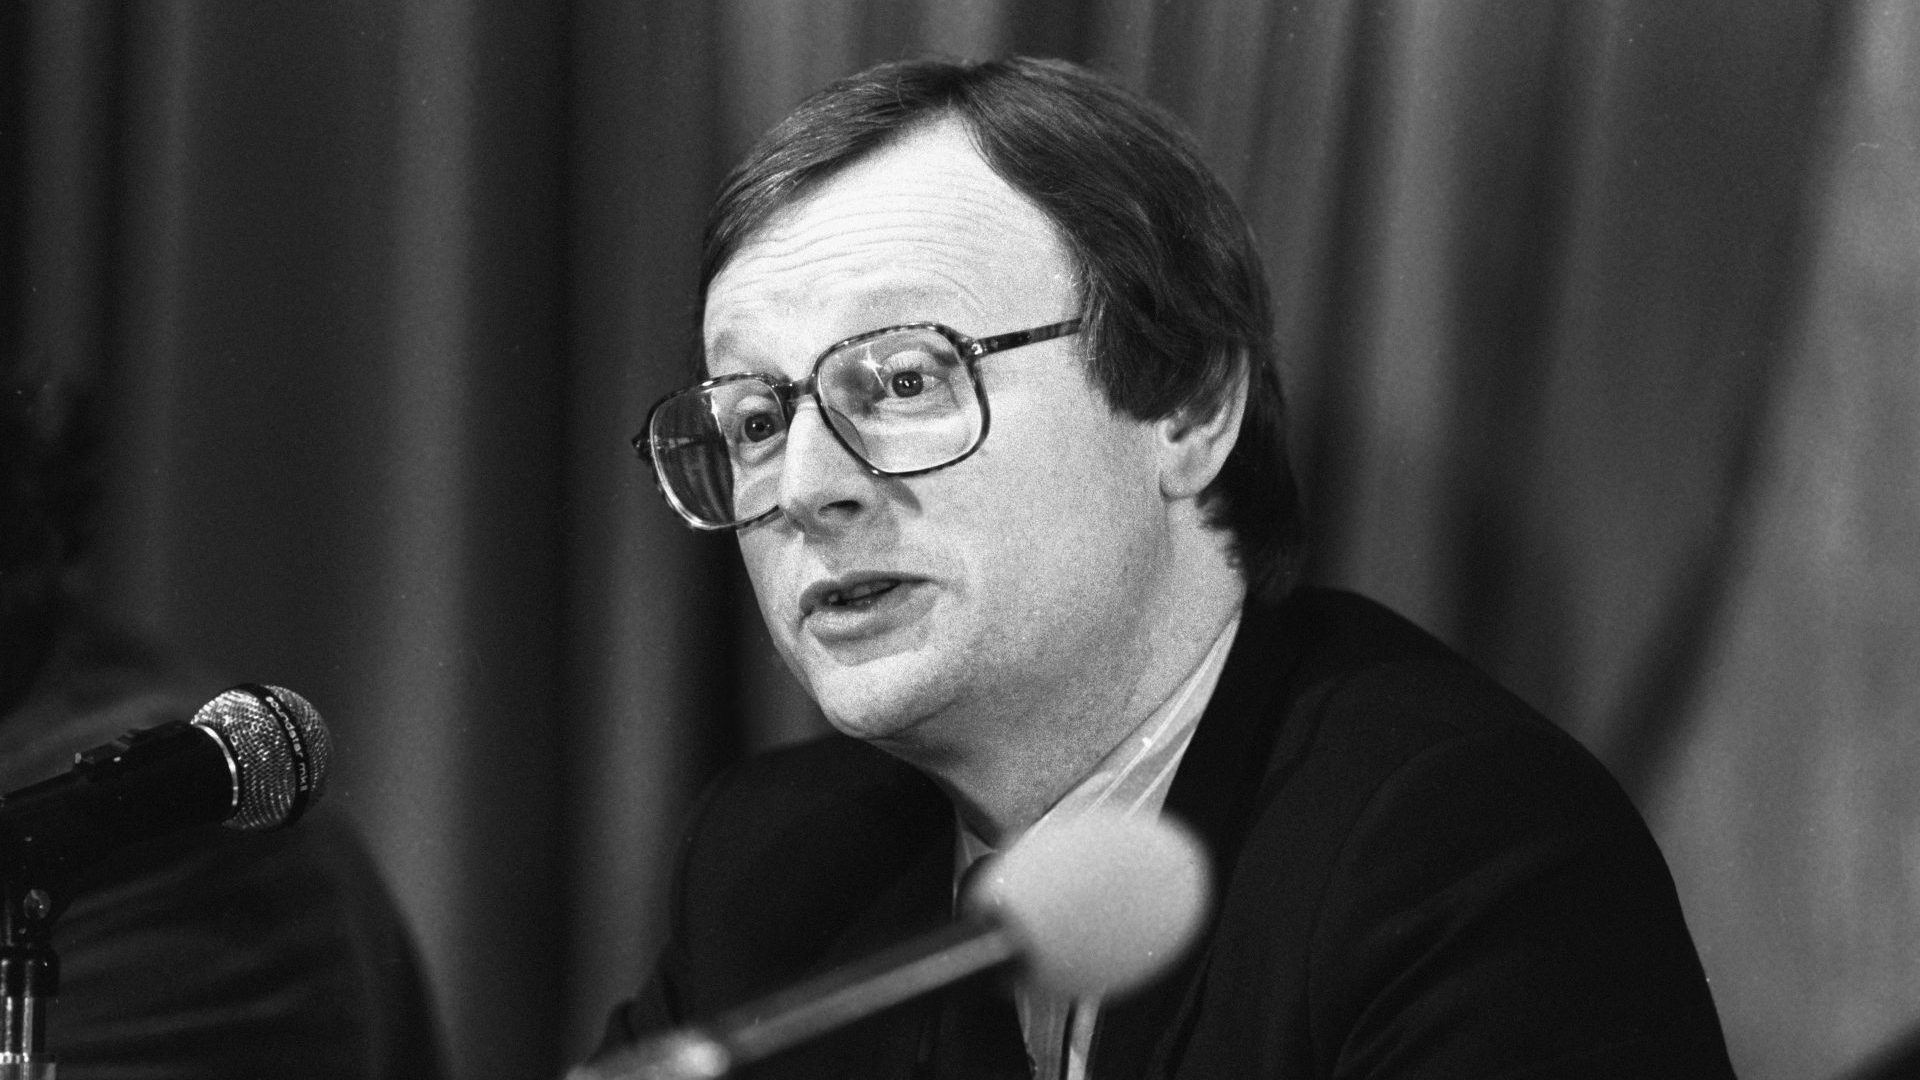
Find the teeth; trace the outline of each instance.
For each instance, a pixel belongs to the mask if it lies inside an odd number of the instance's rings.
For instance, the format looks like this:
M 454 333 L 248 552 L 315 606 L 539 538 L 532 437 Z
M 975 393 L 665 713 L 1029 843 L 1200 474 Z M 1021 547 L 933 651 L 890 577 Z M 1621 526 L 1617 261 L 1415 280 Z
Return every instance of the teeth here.
M 828 595 L 827 602 L 832 605 L 843 605 L 855 603 L 884 592 L 895 586 L 896 582 L 883 579 L 862 583 L 844 591 L 837 591 Z

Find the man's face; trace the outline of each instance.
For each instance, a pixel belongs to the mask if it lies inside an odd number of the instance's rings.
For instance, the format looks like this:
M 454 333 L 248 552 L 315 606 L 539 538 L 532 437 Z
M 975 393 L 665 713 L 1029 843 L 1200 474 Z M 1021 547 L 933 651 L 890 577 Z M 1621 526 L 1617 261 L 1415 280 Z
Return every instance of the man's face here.
M 1142 664 L 1148 596 L 1163 592 L 1168 533 L 1153 426 L 1114 412 L 1084 371 L 1081 337 L 1067 337 L 985 357 L 977 370 L 990 402 L 991 430 L 975 455 L 944 470 L 908 478 L 874 477 L 835 440 L 810 399 L 803 399 L 787 437 L 778 511 L 739 534 L 743 555 L 771 636 L 791 668 L 840 730 L 922 756 L 965 751 L 979 740 L 1123 701 Z M 825 346 L 866 330 L 931 320 L 978 338 L 1078 317 L 1073 265 L 1048 217 L 982 162 L 962 128 L 950 123 L 923 130 L 853 166 L 775 218 L 740 249 L 708 288 L 704 335 L 711 374 L 759 370 L 802 379 Z

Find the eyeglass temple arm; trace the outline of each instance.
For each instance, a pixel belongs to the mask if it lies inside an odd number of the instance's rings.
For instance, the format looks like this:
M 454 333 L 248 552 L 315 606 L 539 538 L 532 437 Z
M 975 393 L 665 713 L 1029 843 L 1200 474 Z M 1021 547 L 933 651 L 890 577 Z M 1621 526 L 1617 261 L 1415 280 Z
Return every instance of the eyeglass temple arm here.
M 972 340 L 968 350 L 970 355 L 976 358 L 996 352 L 1041 342 L 1073 333 L 1079 329 L 1082 321 L 1077 318 L 1045 326 Z

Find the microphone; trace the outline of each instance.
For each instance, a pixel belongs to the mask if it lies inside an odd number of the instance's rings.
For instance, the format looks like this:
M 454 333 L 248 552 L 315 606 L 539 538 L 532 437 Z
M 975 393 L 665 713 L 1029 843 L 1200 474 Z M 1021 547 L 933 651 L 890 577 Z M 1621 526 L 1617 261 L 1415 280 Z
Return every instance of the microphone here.
M 79 869 L 116 848 L 201 824 L 220 822 L 235 830 L 258 831 L 292 824 L 321 795 L 331 754 L 330 735 L 315 708 L 296 693 L 277 687 L 247 684 L 229 689 L 201 707 L 194 717 L 124 734 L 112 742 L 77 753 L 71 771 L 0 797 L 0 848 L 10 884 L 35 875 L 59 876 Z
M 1212 889 L 1206 855 L 1197 839 L 1169 819 L 1095 814 L 1021 839 L 968 888 L 961 918 L 946 928 L 723 1014 L 708 1023 L 669 1032 L 569 1072 L 568 1080 L 714 1080 L 745 1066 L 893 1006 L 985 971 L 1009 965 L 1034 989 L 1076 997 L 1122 993 L 1145 984 L 1175 963 L 1199 934 Z

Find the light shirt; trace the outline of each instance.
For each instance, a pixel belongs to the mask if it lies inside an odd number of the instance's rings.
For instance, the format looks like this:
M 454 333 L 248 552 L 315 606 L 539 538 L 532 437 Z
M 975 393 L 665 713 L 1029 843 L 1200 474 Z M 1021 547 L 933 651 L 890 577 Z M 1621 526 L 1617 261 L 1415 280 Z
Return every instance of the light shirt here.
M 1061 826 L 1095 810 L 1126 816 L 1157 815 L 1165 802 L 1178 767 L 1217 684 L 1240 621 L 1237 613 L 1224 628 L 1202 661 L 1175 692 L 1021 835 Z M 1090 1050 L 1100 1000 L 1096 995 L 1077 999 L 1043 992 L 1016 989 L 1016 1006 L 1036 1080 L 1086 1080 Z M 959 823 L 955 883 L 970 865 L 995 850 L 963 823 Z

